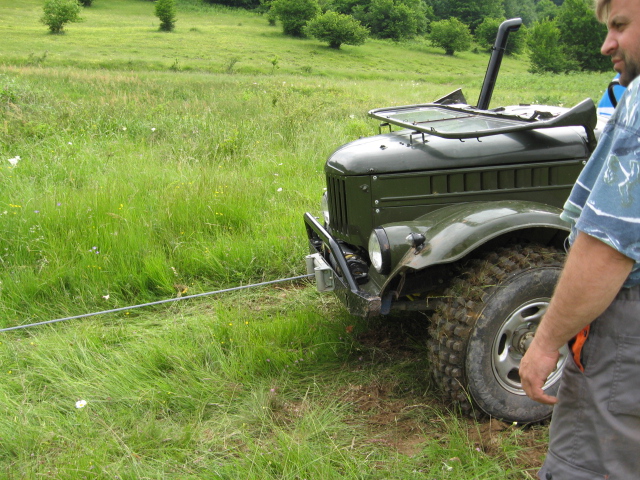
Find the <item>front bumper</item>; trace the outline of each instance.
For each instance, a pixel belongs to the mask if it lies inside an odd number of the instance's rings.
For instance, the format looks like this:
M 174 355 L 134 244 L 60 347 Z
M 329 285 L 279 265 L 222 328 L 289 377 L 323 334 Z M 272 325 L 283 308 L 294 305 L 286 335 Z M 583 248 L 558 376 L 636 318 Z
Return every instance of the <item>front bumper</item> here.
M 346 306 L 351 314 L 366 317 L 380 316 L 382 300 L 379 296 L 372 295 L 360 289 L 349 268 L 343 252 L 338 243 L 326 229 L 309 213 L 305 213 L 304 218 L 311 254 L 306 257 L 307 273 L 315 275 L 318 291 L 324 292 L 333 291 Z

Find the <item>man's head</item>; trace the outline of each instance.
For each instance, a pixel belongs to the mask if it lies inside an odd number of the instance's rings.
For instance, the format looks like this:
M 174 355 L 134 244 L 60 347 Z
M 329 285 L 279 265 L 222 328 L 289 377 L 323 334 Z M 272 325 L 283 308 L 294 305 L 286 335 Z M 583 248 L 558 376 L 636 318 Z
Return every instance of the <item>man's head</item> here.
M 640 0 L 596 0 L 596 13 L 599 19 L 608 26 L 608 34 L 601 48 L 602 54 L 611 56 L 614 68 L 620 75 L 620 84 L 626 86 L 640 74 Z

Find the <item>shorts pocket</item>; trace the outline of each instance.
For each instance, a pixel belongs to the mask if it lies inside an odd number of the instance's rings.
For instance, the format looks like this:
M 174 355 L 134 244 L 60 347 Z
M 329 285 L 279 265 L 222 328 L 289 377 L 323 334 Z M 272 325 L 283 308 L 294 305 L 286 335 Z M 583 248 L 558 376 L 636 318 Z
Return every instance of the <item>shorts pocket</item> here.
M 608 407 L 609 411 L 616 414 L 631 415 L 640 417 L 640 382 L 637 380 L 640 375 L 640 337 L 625 335 L 618 335 L 616 343 L 616 360 L 611 390 Z

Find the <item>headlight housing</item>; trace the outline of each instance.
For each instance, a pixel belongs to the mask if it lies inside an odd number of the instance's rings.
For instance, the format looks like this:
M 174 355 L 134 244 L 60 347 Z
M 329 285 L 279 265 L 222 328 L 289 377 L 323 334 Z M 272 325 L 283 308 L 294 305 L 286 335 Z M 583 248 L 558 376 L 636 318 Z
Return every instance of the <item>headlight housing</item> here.
M 386 233 L 382 227 L 376 227 L 371 233 L 368 244 L 368 252 L 372 265 L 379 274 L 386 275 L 391 272 L 391 253 L 390 244 Z

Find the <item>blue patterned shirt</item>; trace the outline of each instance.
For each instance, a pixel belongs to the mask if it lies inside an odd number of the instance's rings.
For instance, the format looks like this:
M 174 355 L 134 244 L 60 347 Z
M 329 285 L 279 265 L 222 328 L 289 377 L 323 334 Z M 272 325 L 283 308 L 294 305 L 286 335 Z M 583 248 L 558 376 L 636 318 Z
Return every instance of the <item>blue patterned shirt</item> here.
M 561 218 L 571 223 L 572 227 L 570 242 L 574 241 L 579 230 L 602 241 L 636 262 L 624 285 L 626 288 L 640 283 L 640 76 L 629 85 L 614 113 L 603 131 L 596 148 L 579 177 L 565 205 Z

